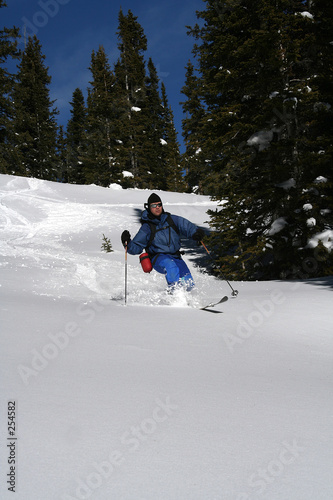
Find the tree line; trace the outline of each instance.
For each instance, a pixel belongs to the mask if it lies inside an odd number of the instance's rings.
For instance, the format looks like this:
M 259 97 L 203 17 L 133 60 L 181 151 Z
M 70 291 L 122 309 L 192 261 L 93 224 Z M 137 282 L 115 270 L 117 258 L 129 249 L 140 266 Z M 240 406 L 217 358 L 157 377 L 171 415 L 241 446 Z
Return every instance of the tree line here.
M 197 13 L 198 24 L 189 28 L 189 34 L 194 37 L 193 60 L 187 64 L 183 107 L 186 117 L 183 122 L 183 134 L 187 149 L 183 158 L 188 183 L 221 202 L 217 210 L 210 212 L 211 238 L 210 243 L 215 252 L 216 271 L 238 279 L 303 278 L 333 274 L 333 175 L 333 36 L 333 3 L 323 0 L 205 0 L 206 9 Z
M 49 97 L 50 78 L 45 67 L 40 44 L 36 37 L 30 39 L 22 55 L 15 44 L 18 30 L 5 28 L 0 34 L 0 172 L 26 175 L 72 183 L 93 183 L 104 186 L 117 181 L 121 186 L 194 192 L 208 195 L 219 202 L 216 210 L 209 212 L 211 231 L 209 242 L 215 262 L 215 273 L 237 279 L 297 279 L 333 274 L 333 118 L 332 114 L 333 98 L 333 3 L 326 0 L 203 0 L 203 10 L 197 12 L 198 24 L 188 27 L 188 35 L 194 38 L 193 56 L 184 69 L 182 133 L 186 150 L 181 156 L 173 120 L 164 85 L 160 83 L 152 60 L 144 61 L 147 42 L 143 29 L 131 11 L 119 13 L 118 41 L 119 57 L 112 68 L 103 47 L 91 53 L 91 78 L 86 104 L 81 89 L 75 89 L 71 103 L 71 117 L 65 130 L 56 126 L 56 111 Z M 19 61 L 18 74 L 12 75 L 5 70 L 6 59 L 11 57 Z
M 71 103 L 71 116 L 66 128 L 57 125 L 57 110 L 49 95 L 51 80 L 40 43 L 36 36 L 29 37 L 23 52 L 17 49 L 18 29 L 5 29 L 0 34 L 0 81 L 1 89 L 0 140 L 0 172 L 63 182 L 108 186 L 112 183 L 118 183 L 125 187 L 151 188 L 177 191 L 184 189 L 180 153 L 172 110 L 169 104 L 165 87 L 159 80 L 156 68 L 151 58 L 146 62 L 147 39 L 142 28 L 130 10 L 126 15 L 120 9 L 117 35 L 119 54 L 118 60 L 111 66 L 103 45 L 92 51 L 89 69 L 91 73 L 86 103 L 82 90 L 78 88 L 74 90 Z M 5 61 L 11 57 L 18 60 L 18 72 L 10 75 L 5 68 Z M 6 5 L 0 0 L 0 8 Z

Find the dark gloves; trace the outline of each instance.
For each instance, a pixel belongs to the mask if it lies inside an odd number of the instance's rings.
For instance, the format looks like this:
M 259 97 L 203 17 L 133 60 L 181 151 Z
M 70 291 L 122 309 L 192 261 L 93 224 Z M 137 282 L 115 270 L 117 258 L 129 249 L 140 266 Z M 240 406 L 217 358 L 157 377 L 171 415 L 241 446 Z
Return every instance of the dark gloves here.
M 192 235 L 192 239 L 200 243 L 203 238 L 204 238 L 205 234 L 203 230 L 199 228 L 198 228 L 194 234 Z
M 124 247 L 126 247 L 130 241 L 131 240 L 131 236 L 128 230 L 123 231 L 123 232 L 121 236 L 121 240 Z

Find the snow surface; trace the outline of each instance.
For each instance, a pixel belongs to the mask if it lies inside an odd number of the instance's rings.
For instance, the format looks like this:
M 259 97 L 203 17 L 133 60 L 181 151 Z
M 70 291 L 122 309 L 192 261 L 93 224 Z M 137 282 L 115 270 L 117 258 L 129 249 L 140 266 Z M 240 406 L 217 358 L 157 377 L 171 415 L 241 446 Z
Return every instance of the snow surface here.
M 228 284 L 204 273 L 197 264 L 204 258 L 204 252 L 185 240 L 186 259 L 198 284 L 188 305 L 184 296 L 173 298 L 166 296 L 164 277 L 154 272 L 146 276 L 141 270 L 137 256 L 128 256 L 128 305 L 124 305 L 124 255 L 119 236 L 126 227 L 133 236 L 139 227 L 139 215 L 150 191 L 59 184 L 32 179 L 0 175 L 1 268 L 0 295 L 1 313 L 0 498 L 23 500 L 115 499 L 120 500 L 326 500 L 333 498 L 332 297 L 333 280 L 329 278 L 294 282 L 253 282 L 231 283 L 239 292 L 238 298 L 232 298 Z M 216 207 L 206 196 L 160 192 L 166 209 L 207 228 L 207 209 Z M 15 401 L 17 441 L 8 438 L 7 401 Z M 231 298 L 213 313 L 199 310 L 195 306 L 226 294 Z M 9 458 L 15 458 L 14 493 L 8 490 Z M 101 252 L 102 234 L 110 238 L 114 251 L 108 254 Z

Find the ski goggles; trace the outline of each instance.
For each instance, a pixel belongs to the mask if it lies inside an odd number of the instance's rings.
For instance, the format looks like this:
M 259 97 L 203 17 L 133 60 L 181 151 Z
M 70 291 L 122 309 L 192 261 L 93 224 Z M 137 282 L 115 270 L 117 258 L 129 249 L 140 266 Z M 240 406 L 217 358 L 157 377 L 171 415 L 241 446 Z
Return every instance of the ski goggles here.
M 162 207 L 162 203 L 152 203 L 151 205 L 150 203 L 150 208 L 158 208 Z

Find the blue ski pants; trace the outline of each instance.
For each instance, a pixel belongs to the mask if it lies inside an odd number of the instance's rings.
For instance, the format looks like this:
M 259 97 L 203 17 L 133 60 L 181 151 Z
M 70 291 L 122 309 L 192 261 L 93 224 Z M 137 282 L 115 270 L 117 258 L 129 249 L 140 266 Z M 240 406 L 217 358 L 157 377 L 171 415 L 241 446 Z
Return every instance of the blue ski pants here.
M 185 262 L 181 258 L 177 258 L 173 255 L 169 254 L 159 254 L 154 261 L 153 268 L 158 272 L 165 275 L 169 287 L 173 287 L 177 285 L 177 284 L 184 285 L 189 292 L 194 286 L 194 281 L 189 269 Z

